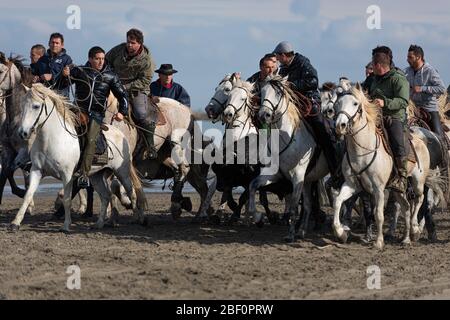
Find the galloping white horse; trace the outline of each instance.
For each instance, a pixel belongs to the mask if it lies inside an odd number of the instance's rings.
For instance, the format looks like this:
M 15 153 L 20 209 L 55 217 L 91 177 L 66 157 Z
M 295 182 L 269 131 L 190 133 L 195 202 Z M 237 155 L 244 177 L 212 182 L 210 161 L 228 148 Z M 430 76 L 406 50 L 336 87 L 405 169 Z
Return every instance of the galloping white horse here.
M 299 231 L 300 237 L 304 237 L 306 233 L 308 220 L 312 209 L 311 196 L 311 183 L 323 178 L 329 171 L 323 153 L 319 155 L 316 165 L 308 173 L 307 182 L 304 177 L 317 149 L 317 145 L 312 135 L 301 116 L 297 107 L 300 103 L 285 78 L 277 76 L 267 79 L 267 84 L 261 88 L 261 99 L 262 103 L 258 115 L 260 121 L 271 125 L 271 130 L 279 130 L 278 149 L 278 171 L 274 174 L 271 167 L 262 167 L 260 176 L 250 183 L 249 213 L 253 214 L 257 224 L 263 217 L 256 212 L 255 199 L 255 193 L 258 188 L 269 185 L 283 179 L 289 180 L 292 184 L 293 192 L 286 197 L 286 204 L 291 217 L 297 220 L 298 216 L 298 205 L 301 194 L 304 190 L 304 210 L 303 221 Z M 285 240 L 295 241 L 295 223 L 290 223 L 289 233 Z M 270 145 L 270 150 L 274 150 L 274 146 Z
M 385 187 L 389 180 L 393 166 L 393 160 L 384 147 L 380 137 L 376 130 L 377 117 L 379 112 L 378 108 L 369 102 L 358 84 L 355 88 L 339 97 L 335 105 L 337 114 L 336 131 L 340 134 L 345 136 L 347 145 L 346 158 L 341 165 L 346 180 L 335 200 L 333 229 L 336 235 L 340 240 L 346 242 L 349 230 L 345 230 L 339 219 L 339 215 L 342 203 L 354 194 L 364 190 L 372 195 L 372 201 L 375 206 L 375 215 L 378 232 L 375 247 L 381 250 L 384 245 L 383 230 L 384 214 Z M 426 144 L 414 134 L 413 145 L 418 156 L 417 163 L 408 162 L 408 170 L 415 196 L 409 205 L 404 195 L 394 192 L 392 194 L 400 204 L 405 214 L 406 225 L 403 243 L 410 244 L 410 227 L 412 227 L 413 240 L 419 237 L 420 231 L 417 215 L 423 200 L 424 183 L 439 194 L 436 187 L 440 182 L 439 172 L 430 170 L 430 156 Z M 413 213 L 412 220 L 410 216 L 410 206 Z
M 70 111 L 67 105 L 66 100 L 41 84 L 34 84 L 27 92 L 22 101 L 22 116 L 18 134 L 24 139 L 28 139 L 35 134 L 30 153 L 32 165 L 30 173 L 30 184 L 25 196 L 23 203 L 10 227 L 12 231 L 17 231 L 23 219 L 25 210 L 32 199 L 41 179 L 46 176 L 52 176 L 63 181 L 64 191 L 64 200 L 65 218 L 63 230 L 68 232 L 71 224 L 71 216 L 70 212 L 73 174 L 80 157 L 80 149 L 75 128 L 76 121 L 75 114 Z M 142 188 L 131 161 L 131 151 L 127 141 L 122 133 L 115 127 L 108 125 L 108 131 L 103 131 L 111 153 L 106 166 L 94 166 L 89 174 L 92 184 L 101 197 L 101 211 L 96 226 L 102 229 L 111 194 L 110 188 L 107 181 L 114 173 L 125 188 L 130 199 L 135 216 L 140 221 L 144 221 L 143 213 L 146 203 Z

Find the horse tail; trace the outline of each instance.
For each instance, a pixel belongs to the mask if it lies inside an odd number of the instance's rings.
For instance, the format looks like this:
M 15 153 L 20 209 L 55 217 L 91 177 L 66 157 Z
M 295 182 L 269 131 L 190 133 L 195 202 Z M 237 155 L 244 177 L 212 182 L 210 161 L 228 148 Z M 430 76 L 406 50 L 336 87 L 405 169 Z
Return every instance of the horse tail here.
M 139 209 L 146 210 L 148 209 L 148 205 L 143 188 L 141 180 L 138 175 L 136 169 L 132 163 L 131 161 L 130 166 L 130 176 L 134 190 L 135 190 L 137 198 L 137 205 Z
M 435 169 L 430 170 L 425 182 L 425 185 L 435 193 L 439 200 L 440 207 L 443 208 L 447 207 L 447 202 L 446 198 L 444 194 L 444 190 L 446 190 L 447 181 L 445 177 L 442 176 L 439 168 Z

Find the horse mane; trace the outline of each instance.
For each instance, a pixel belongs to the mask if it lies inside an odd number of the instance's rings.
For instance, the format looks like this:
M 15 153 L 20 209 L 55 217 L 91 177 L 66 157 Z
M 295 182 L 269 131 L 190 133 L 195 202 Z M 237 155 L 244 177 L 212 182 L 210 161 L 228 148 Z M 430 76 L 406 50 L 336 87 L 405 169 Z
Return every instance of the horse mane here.
M 31 86 L 31 96 L 35 99 L 44 101 L 46 97 L 51 100 L 55 107 L 58 113 L 63 117 L 66 122 L 75 127 L 78 125 L 79 121 L 77 116 L 70 108 L 71 105 L 69 101 L 66 97 L 57 94 L 57 93 L 40 83 L 36 83 Z
M 12 64 L 17 68 L 20 73 L 21 77 L 21 82 L 28 87 L 31 87 L 33 80 L 34 77 L 32 73 L 30 68 L 25 67 L 24 63 L 25 59 L 23 56 L 19 55 L 14 55 L 16 56 L 11 55 L 8 59 L 3 52 L 0 52 L 0 63 L 5 65 L 8 66 Z
M 357 88 L 353 87 L 350 89 L 351 94 L 360 102 L 364 111 L 366 112 L 369 125 L 371 125 L 375 128 L 376 127 L 380 124 L 382 120 L 382 116 L 381 109 L 379 108 L 369 100 L 366 94 L 362 91 Z
M 289 100 L 288 101 L 287 113 L 293 121 L 295 128 L 298 128 L 300 125 L 302 117 L 300 112 L 299 107 L 302 103 L 297 95 L 291 87 L 290 82 L 286 81 L 281 76 L 277 75 L 267 79 L 267 83 L 269 83 L 275 88 L 281 92 L 285 92 L 284 93 L 285 98 Z

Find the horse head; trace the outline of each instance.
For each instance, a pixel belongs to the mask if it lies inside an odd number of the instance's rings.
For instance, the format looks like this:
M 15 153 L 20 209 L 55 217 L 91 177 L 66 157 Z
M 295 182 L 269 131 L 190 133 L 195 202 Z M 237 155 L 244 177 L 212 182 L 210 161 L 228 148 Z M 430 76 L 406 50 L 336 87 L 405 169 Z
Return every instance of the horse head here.
M 272 77 L 270 76 L 265 80 L 265 84 L 261 87 L 261 106 L 258 115 L 259 121 L 264 124 L 269 124 L 273 123 L 276 115 L 284 112 L 281 109 L 285 96 L 283 88 L 285 86 L 287 86 L 287 77 L 283 78 L 276 76 Z
M 232 89 L 235 84 L 240 78 L 240 73 L 235 73 L 226 76 L 219 84 L 216 88 L 214 95 L 210 100 L 210 101 L 206 107 L 205 110 L 209 118 L 215 120 L 221 115 L 224 109 L 230 93 Z
M 365 95 L 359 83 L 355 87 L 349 91 L 338 92 L 337 97 L 338 97 L 336 102 L 334 105 L 337 114 L 336 125 L 336 131 L 338 135 L 346 135 L 350 133 L 354 124 L 358 122 L 362 116 L 362 106 L 363 102 L 360 97 Z
M 223 111 L 223 119 L 225 123 L 231 124 L 236 119 L 243 115 L 247 110 L 247 112 L 251 110 L 247 107 L 251 106 L 252 92 L 254 85 L 248 82 L 244 82 L 239 80 L 230 92 L 227 100 L 225 109 Z

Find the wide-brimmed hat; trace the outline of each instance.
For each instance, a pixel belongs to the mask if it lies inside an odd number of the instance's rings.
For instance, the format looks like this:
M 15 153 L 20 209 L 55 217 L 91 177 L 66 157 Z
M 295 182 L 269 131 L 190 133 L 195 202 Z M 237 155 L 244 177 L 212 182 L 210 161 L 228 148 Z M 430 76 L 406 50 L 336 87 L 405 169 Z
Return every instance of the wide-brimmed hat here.
M 172 64 L 161 64 L 161 67 L 159 69 L 155 70 L 156 73 L 160 73 L 166 75 L 171 75 L 178 72 L 177 70 L 173 69 L 173 68 Z

